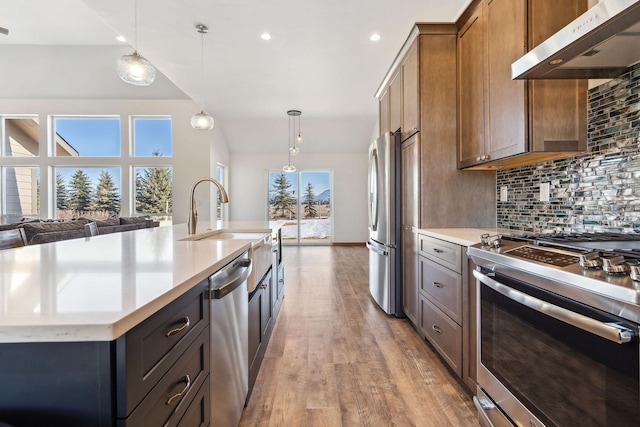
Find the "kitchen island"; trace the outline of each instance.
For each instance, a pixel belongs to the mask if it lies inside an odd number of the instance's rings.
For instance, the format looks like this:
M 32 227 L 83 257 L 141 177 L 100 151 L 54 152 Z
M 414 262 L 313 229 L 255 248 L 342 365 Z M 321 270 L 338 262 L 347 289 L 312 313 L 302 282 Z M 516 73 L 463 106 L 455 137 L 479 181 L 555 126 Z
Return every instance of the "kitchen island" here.
M 0 416 L 0 420 L 15 425 L 133 425 L 131 415 L 138 402 L 142 407 L 157 388 L 163 388 L 161 400 L 170 400 L 176 407 L 167 404 L 179 417 L 171 417 L 171 426 L 191 416 L 207 416 L 209 335 L 209 312 L 206 297 L 208 277 L 251 248 L 252 240 L 237 238 L 220 239 L 210 238 L 198 239 L 199 235 L 210 237 L 217 230 L 271 233 L 266 224 L 258 222 L 224 222 L 212 226 L 202 223 L 195 235 L 188 235 L 184 224 L 58 242 L 0 251 Z M 162 384 L 172 371 L 194 372 L 175 383 Z

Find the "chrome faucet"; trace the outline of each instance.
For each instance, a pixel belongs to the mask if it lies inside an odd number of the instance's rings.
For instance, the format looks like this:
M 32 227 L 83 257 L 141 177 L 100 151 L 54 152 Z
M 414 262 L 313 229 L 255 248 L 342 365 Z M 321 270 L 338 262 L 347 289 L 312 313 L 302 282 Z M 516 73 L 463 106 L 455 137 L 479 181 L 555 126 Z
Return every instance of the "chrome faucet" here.
M 197 220 L 197 210 L 195 200 L 195 191 L 197 186 L 202 182 L 207 181 L 213 183 L 218 189 L 220 193 L 220 198 L 222 203 L 228 203 L 228 196 L 222 184 L 213 178 L 209 177 L 204 177 L 199 179 L 193 184 L 190 195 L 190 209 L 188 221 L 188 234 L 195 234 L 196 230 Z

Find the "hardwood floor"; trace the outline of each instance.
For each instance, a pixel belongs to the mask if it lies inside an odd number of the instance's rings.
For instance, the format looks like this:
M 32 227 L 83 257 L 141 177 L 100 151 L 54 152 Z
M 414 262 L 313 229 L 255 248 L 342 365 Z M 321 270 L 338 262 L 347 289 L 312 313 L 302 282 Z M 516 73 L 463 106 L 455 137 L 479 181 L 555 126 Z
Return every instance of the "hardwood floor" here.
M 376 306 L 368 292 L 368 250 L 363 247 L 312 246 L 308 247 L 285 247 L 283 252 L 286 274 L 286 295 L 251 397 L 241 419 L 240 426 L 332 427 L 337 426 L 478 426 L 470 395 L 445 367 L 434 351 L 412 328 L 407 320 L 389 317 Z

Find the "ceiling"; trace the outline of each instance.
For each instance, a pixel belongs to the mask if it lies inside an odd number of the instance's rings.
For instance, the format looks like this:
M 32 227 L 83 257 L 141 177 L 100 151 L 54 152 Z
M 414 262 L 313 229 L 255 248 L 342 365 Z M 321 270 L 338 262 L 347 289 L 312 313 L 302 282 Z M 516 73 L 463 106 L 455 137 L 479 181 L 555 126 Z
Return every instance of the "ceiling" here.
M 130 97 L 147 98 L 159 83 L 153 98 L 191 98 L 211 114 L 223 131 L 231 152 L 276 152 L 286 150 L 288 120 L 287 109 L 302 110 L 303 153 L 338 152 L 358 152 L 366 149 L 377 119 L 377 102 L 374 97 L 375 92 L 415 22 L 454 22 L 471 0 L 138 0 L 138 50 L 162 72 L 150 88 L 135 88 Z M 108 52 L 109 56 L 100 72 L 109 73 L 116 52 L 130 53 L 132 48 L 115 40 L 115 34 L 123 35 L 134 45 L 134 0 L 0 0 L 0 27 L 9 28 L 9 36 L 0 35 L 0 49 L 44 49 L 56 56 L 58 51 L 79 50 L 77 61 L 99 62 L 96 52 Z M 105 85 L 103 97 L 110 98 L 115 92 L 129 90 L 126 84 L 112 80 L 114 74 L 103 77 L 119 87 Z M 100 75 L 96 73 L 87 83 L 86 98 L 98 98 Z M 209 33 L 204 36 L 204 80 L 202 76 L 201 35 L 194 30 L 197 23 L 209 26 Z M 369 41 L 369 35 L 379 33 L 382 38 L 377 42 Z M 264 42 L 259 36 L 268 31 L 273 39 Z M 82 90 L 70 91 L 72 97 L 82 97 Z M 69 54 L 64 62 L 72 62 Z M 23 45 L 41 45 L 29 48 Z

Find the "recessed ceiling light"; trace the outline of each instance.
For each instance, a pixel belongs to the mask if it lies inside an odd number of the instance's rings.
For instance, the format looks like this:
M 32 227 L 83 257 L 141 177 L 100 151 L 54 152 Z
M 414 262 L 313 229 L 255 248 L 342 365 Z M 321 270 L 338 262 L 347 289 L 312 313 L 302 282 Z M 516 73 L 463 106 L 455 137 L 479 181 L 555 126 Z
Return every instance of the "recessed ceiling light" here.
M 380 34 L 375 33 L 371 35 L 370 38 L 371 41 L 379 41 L 381 38 Z
M 124 42 L 122 43 L 126 42 L 126 38 L 123 36 L 120 35 L 115 38 L 120 42 Z
M 261 34 L 261 39 L 266 40 L 270 40 L 272 38 L 270 34 L 265 32 Z

